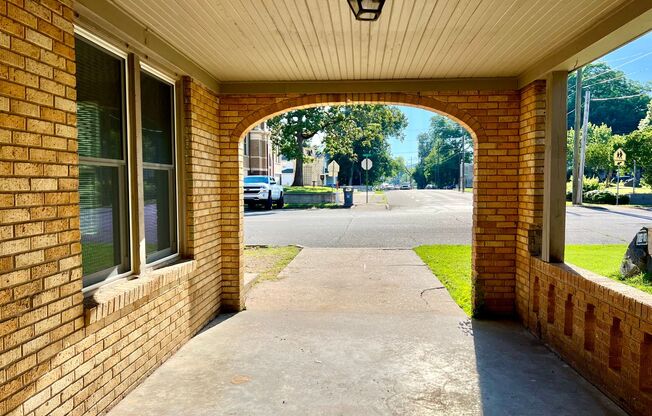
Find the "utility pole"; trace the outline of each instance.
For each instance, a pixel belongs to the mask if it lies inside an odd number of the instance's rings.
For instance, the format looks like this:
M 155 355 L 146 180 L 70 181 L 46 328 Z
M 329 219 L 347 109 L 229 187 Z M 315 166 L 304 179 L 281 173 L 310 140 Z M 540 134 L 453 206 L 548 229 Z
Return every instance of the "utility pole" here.
M 580 67 L 576 72 L 575 106 L 574 123 L 574 147 L 573 168 L 572 201 L 573 205 L 582 205 L 582 194 L 581 181 L 579 180 L 580 174 L 580 135 L 581 105 L 582 99 L 581 95 L 582 83 L 582 70 Z
M 587 90 L 585 94 L 585 104 L 583 118 L 583 122 L 581 142 L 580 157 L 580 164 L 577 181 L 579 182 L 579 197 L 580 205 L 582 202 L 583 178 L 584 174 L 585 162 L 586 144 L 588 131 L 588 127 L 590 106 L 590 99 L 591 95 L 590 90 Z
M 465 191 L 465 174 L 464 170 L 465 164 L 465 136 L 462 136 L 462 147 L 461 152 L 460 173 L 460 184 L 459 188 L 462 193 Z

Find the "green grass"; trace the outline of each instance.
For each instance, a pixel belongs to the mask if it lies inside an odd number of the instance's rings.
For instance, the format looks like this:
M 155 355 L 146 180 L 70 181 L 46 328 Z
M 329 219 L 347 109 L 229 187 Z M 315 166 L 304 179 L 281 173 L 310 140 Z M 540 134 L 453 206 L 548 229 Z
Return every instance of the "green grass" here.
M 415 248 L 414 250 L 446 288 L 455 302 L 462 308 L 467 315 L 471 316 L 472 312 L 471 299 L 471 246 L 465 245 L 424 245 Z
M 642 274 L 629 278 L 623 278 L 619 271 L 620 265 L 627 249 L 627 245 L 621 244 L 613 244 L 609 245 L 567 245 L 565 257 L 566 262 L 580 267 L 600 275 L 605 276 L 641 290 L 648 293 L 652 294 L 652 276 L 648 274 Z
M 455 302 L 470 316 L 472 312 L 471 307 L 471 247 L 467 245 L 423 245 L 414 249 L 419 256 L 446 288 Z M 643 274 L 625 279 L 620 275 L 619 268 L 627 246 L 623 244 L 612 244 L 610 245 L 567 245 L 565 257 L 566 262 L 598 274 L 618 281 L 646 292 L 652 294 L 652 274 Z
M 374 189 L 374 193 L 378 195 L 384 195 L 385 192 L 382 190 L 377 190 L 379 189 L 375 190 Z
M 302 248 L 295 246 L 276 246 L 262 247 L 256 246 L 254 247 L 246 247 L 244 252 L 245 260 L 245 267 L 247 271 L 254 272 L 259 274 L 258 282 L 267 281 L 273 281 L 278 280 L 278 276 L 283 269 L 296 257 Z
M 287 194 L 298 193 L 330 193 L 334 192 L 334 188 L 321 186 L 314 186 L 316 187 L 308 186 L 294 186 L 290 187 L 285 187 L 283 191 Z

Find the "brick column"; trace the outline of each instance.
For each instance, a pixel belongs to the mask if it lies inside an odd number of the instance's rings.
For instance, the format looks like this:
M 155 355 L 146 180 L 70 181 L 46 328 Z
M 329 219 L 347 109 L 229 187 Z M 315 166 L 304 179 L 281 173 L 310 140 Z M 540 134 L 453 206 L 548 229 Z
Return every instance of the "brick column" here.
M 545 142 L 545 128 L 546 86 L 545 81 L 537 81 L 521 89 L 520 119 L 519 186 L 519 214 L 517 244 L 516 282 L 516 307 L 519 318 L 526 324 L 528 314 L 528 310 L 531 306 L 530 297 L 530 289 L 532 285 L 530 273 L 530 256 L 538 256 L 541 252 L 541 237 L 543 218 L 543 173 Z

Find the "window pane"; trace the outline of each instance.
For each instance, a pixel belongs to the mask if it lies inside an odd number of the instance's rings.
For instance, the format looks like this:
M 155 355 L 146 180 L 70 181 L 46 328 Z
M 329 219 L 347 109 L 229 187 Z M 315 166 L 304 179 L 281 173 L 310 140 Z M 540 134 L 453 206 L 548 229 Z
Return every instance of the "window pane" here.
M 173 125 L 172 108 L 173 87 L 145 73 L 141 72 L 141 100 L 143 147 L 143 161 L 146 162 L 172 165 L 173 161 Z
M 121 255 L 121 242 L 120 238 L 123 214 L 121 216 L 120 201 L 120 195 L 121 189 L 119 167 L 96 166 L 80 165 L 79 180 L 80 206 L 80 221 L 82 248 L 83 275 L 87 276 L 97 272 L 114 268 L 116 273 L 124 272 Z M 97 282 L 85 281 L 86 286 Z
M 79 152 L 80 156 L 114 159 L 123 159 L 123 142 L 124 138 L 123 117 L 123 69 L 124 61 L 109 54 L 79 38 L 76 38 L 77 86 L 77 109 Z
M 144 181 L 144 205 L 145 236 L 147 259 L 148 262 L 156 260 L 159 256 L 152 256 L 152 254 L 168 249 L 176 250 L 172 246 L 173 228 L 171 210 L 171 202 L 170 195 L 174 191 L 170 189 L 170 176 L 173 172 L 168 170 L 144 169 L 143 173 Z

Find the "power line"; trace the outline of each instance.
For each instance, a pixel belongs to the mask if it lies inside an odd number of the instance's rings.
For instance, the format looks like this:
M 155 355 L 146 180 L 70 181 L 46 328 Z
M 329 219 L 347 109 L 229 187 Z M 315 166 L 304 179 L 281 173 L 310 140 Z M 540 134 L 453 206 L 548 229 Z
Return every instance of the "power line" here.
M 612 100 L 625 99 L 634 98 L 639 96 L 648 95 L 647 91 L 646 93 L 641 93 L 632 95 L 615 97 L 595 98 L 591 98 L 591 101 L 607 101 Z

